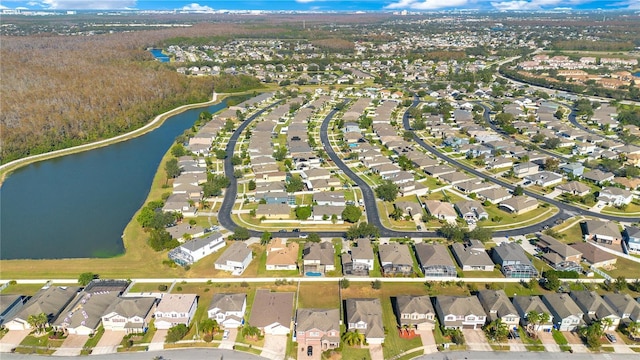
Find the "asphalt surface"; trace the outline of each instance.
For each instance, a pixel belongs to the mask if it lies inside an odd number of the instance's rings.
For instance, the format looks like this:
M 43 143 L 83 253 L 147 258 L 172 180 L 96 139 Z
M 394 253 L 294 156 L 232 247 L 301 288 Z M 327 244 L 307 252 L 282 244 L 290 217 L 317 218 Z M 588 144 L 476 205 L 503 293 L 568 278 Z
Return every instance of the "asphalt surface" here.
M 570 354 L 562 352 L 557 353 L 543 352 L 545 353 L 533 352 L 515 352 L 511 351 L 505 352 L 467 352 L 441 352 L 422 356 L 415 358 L 422 360 L 495 360 L 506 359 L 510 360 L 514 359 L 535 360 L 541 359 L 550 360 L 559 360 L 572 359 L 581 360 L 624 359 L 638 359 L 638 354 L 623 354 L 609 353 L 605 354 L 599 353 L 574 353 Z
M 215 360 L 251 360 L 266 359 L 266 358 L 243 352 L 237 352 L 232 350 L 214 349 L 210 348 L 206 349 L 185 348 L 181 349 L 144 352 L 135 352 L 119 353 L 99 355 L 90 355 L 91 360 L 107 360 L 120 359 L 143 360 L 196 360 L 200 359 Z M 2 360 L 32 360 L 36 358 L 51 358 L 43 356 L 23 354 L 7 353 L 1 354 Z M 79 356 L 55 356 L 54 359 L 72 359 L 77 360 Z

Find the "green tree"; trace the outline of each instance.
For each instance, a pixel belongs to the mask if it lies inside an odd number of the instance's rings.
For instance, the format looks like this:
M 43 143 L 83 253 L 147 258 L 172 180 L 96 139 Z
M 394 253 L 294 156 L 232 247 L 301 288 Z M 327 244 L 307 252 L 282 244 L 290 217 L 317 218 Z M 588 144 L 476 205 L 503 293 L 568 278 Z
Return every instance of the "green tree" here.
M 493 236 L 493 230 L 492 230 L 488 228 L 480 227 L 479 226 L 468 232 L 466 236 L 466 238 L 472 239 L 476 239 L 484 243 L 484 242 L 488 242 L 492 240 Z
M 378 186 L 375 190 L 376 195 L 381 199 L 388 202 L 392 202 L 396 199 L 399 190 L 397 185 L 387 180 L 384 184 Z
M 171 153 L 174 157 L 178 158 L 186 155 L 186 150 L 182 144 L 180 143 L 176 143 L 178 144 L 173 145 L 171 149 Z
M 285 186 L 287 192 L 295 192 L 302 191 L 304 188 L 304 183 L 300 176 L 295 175 L 290 178 L 288 183 Z
M 402 219 L 403 213 L 402 209 L 398 208 L 399 207 L 394 207 L 393 211 L 389 214 L 389 217 L 397 221 L 398 220 Z
M 215 150 L 215 155 L 216 159 L 222 160 L 226 158 L 227 156 L 227 154 L 225 150 L 223 149 L 219 149 Z
M 253 179 L 248 182 L 248 190 L 252 191 L 256 189 L 256 183 Z
M 225 123 L 224 130 L 227 132 L 232 132 L 235 126 L 233 120 L 229 119 L 227 119 Z
M 620 292 L 627 289 L 628 287 L 628 285 L 625 277 L 623 276 L 619 276 L 614 280 L 613 285 L 613 287 L 615 291 Z
M 364 334 L 359 333 L 358 330 L 354 330 L 356 331 L 348 331 L 344 333 L 342 337 L 342 341 L 349 346 L 359 345 L 363 345 L 365 342 L 365 338 Z
M 312 212 L 311 206 L 297 206 L 295 209 L 295 213 L 296 219 L 301 220 L 305 220 L 311 216 Z
M 377 290 L 381 289 L 382 285 L 382 283 L 378 278 L 371 283 L 372 288 L 376 290 Z
M 93 279 L 97 278 L 97 274 L 96 276 L 93 272 L 85 272 L 81 274 L 80 273 L 78 280 L 78 284 L 82 286 L 85 286 L 89 284 Z
M 506 341 L 509 331 L 508 327 L 499 317 L 493 321 L 486 325 L 483 329 L 489 338 L 495 340 L 493 341 L 502 342 Z
M 261 235 L 261 242 L 260 240 L 261 245 L 266 245 L 270 242 L 272 238 L 272 234 L 270 232 L 266 231 Z
M 524 195 L 524 190 L 522 186 L 521 185 L 517 185 L 514 189 L 513 194 L 515 196 L 519 196 Z
M 258 328 L 247 323 L 242 328 L 241 335 L 245 338 L 249 337 L 251 338 L 255 338 L 259 337 L 261 333 L 259 328 Z
M 179 168 L 178 162 L 176 158 L 172 158 L 165 163 L 165 171 L 168 179 L 169 178 L 174 178 L 180 175 L 181 171 L 180 166 Z
M 283 161 L 285 158 L 287 154 L 287 148 L 285 147 L 279 147 L 274 151 L 273 156 L 276 161 Z
M 342 289 L 346 289 L 349 288 L 350 284 L 350 281 L 346 278 L 344 278 L 340 280 L 340 286 Z
M 546 276 L 545 280 L 543 283 L 543 287 L 548 290 L 554 291 L 558 290 L 561 284 L 561 282 L 557 275 L 555 273 L 551 273 L 547 275 Z
M 362 223 L 352 225 L 347 231 L 346 234 L 347 239 L 351 240 L 359 238 L 375 238 L 379 237 L 379 230 L 375 225 L 364 222 L 360 222 Z
M 342 219 L 350 223 L 356 223 L 360 218 L 362 214 L 362 212 L 360 208 L 354 205 L 347 205 L 343 211 L 342 214 Z
M 558 170 L 559 166 L 559 159 L 555 158 L 547 158 L 544 163 L 544 169 L 547 171 L 554 171 Z
M 46 314 L 42 312 L 37 314 L 32 314 L 28 316 L 27 321 L 31 328 L 35 329 L 37 335 L 44 333 L 46 326 L 48 323 L 48 318 Z
M 166 230 L 162 229 L 155 229 L 151 231 L 148 241 L 149 246 L 156 251 L 160 251 L 177 247 L 179 244 L 178 240 L 172 238 L 170 234 Z
M 319 243 L 321 240 L 320 236 L 317 233 L 313 232 L 311 233 L 309 233 L 307 237 L 307 241 L 315 243 Z
M 234 240 L 245 240 L 249 239 L 250 235 L 249 230 L 243 227 L 237 227 L 234 229 L 234 233 L 229 236 L 229 239 Z
M 233 166 L 241 165 L 242 163 L 243 162 L 241 157 L 237 155 L 233 155 L 231 162 L 232 161 Z
M 555 137 L 551 138 L 547 138 L 544 142 L 544 147 L 548 149 L 557 149 L 560 144 L 560 139 Z
M 220 331 L 220 327 L 218 323 L 215 319 L 207 318 L 201 321 L 199 325 L 199 329 L 202 333 L 204 336 L 202 337 L 206 340 L 204 341 L 210 342 L 213 338 L 214 334 Z
M 456 225 L 449 223 L 445 223 L 437 232 L 438 234 L 444 237 L 450 241 L 459 242 L 463 241 L 465 237 L 465 230 Z
M 166 342 L 170 343 L 174 343 L 180 340 L 188 333 L 189 329 L 185 324 L 179 324 L 170 328 L 167 333 L 166 338 Z

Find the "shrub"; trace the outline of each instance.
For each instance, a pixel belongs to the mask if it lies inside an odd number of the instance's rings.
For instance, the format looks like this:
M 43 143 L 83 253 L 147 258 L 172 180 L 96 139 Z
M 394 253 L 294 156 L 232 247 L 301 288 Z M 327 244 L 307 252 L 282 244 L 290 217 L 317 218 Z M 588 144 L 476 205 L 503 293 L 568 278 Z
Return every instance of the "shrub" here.
M 168 288 L 168 286 L 164 284 L 160 284 L 158 287 L 158 290 L 161 291 L 166 291 Z

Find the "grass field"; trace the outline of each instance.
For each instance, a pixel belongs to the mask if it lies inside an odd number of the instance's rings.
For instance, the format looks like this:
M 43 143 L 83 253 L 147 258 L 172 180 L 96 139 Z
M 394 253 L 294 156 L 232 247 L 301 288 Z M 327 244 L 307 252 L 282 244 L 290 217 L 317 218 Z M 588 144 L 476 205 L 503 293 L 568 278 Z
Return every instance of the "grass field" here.
M 300 283 L 298 298 L 298 308 L 313 308 L 332 309 L 340 307 L 338 281 L 318 283 L 315 282 L 311 283 Z

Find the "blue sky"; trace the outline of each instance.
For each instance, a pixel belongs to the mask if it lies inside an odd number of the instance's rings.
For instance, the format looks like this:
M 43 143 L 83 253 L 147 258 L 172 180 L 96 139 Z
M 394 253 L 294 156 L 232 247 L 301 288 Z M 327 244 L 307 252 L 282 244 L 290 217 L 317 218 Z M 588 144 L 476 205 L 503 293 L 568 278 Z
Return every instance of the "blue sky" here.
M 640 0 L 234 0 L 210 1 L 200 0 L 60 0 L 0 0 L 0 9 L 65 10 L 109 10 L 128 9 L 151 10 L 203 10 L 285 10 L 308 11 L 388 11 L 393 10 L 430 11 L 460 9 L 504 10 L 533 10 L 574 9 L 578 10 L 593 9 L 616 10 L 640 10 Z

